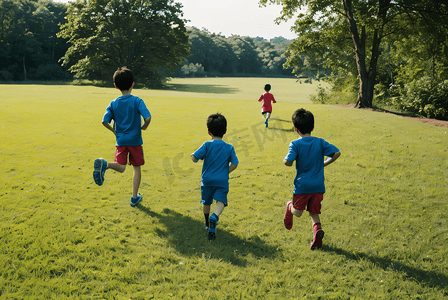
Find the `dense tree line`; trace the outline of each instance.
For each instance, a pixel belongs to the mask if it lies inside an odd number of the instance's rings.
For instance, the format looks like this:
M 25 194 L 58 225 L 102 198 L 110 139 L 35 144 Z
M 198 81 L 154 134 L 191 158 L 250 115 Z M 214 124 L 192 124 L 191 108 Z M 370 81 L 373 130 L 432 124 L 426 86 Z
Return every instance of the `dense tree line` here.
M 292 76 L 292 68 L 284 68 L 283 65 L 287 60 L 284 54 L 291 42 L 283 37 L 277 37 L 268 42 L 268 41 L 260 37 L 242 37 L 238 35 L 234 35 L 227 37 L 220 34 L 211 33 L 205 29 L 201 30 L 194 27 L 189 27 L 188 32 L 191 55 L 184 60 L 183 65 L 177 72 L 177 76 L 268 76 Z
M 4 81 L 33 80 L 52 80 L 68 78 L 69 74 L 63 70 L 57 62 L 59 58 L 63 56 L 67 49 L 66 41 L 55 36 L 59 30 L 58 24 L 65 22 L 64 18 L 66 13 L 67 7 L 66 5 L 43 0 L 39 1 L 35 0 L 0 0 L 0 80 Z
M 126 65 L 134 70 L 141 83 L 148 85 L 158 85 L 168 76 L 291 76 L 292 68 L 284 69 L 283 64 L 287 61 L 284 53 L 291 41 L 278 37 L 268 41 L 260 37 L 254 38 L 235 35 L 228 37 L 195 28 L 185 28 L 180 5 L 167 0 L 150 1 L 146 0 L 80 0 L 67 4 L 56 3 L 50 0 L 1 0 L 0 5 L 0 81 L 49 80 L 61 80 L 74 78 L 96 80 L 110 80 L 110 75 L 118 65 Z

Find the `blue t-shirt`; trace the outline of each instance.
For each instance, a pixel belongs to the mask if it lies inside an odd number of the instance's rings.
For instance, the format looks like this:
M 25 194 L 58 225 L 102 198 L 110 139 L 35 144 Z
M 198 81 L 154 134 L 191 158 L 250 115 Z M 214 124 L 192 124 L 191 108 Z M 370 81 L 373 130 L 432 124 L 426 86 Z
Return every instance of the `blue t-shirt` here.
M 325 193 L 324 174 L 324 157 L 339 152 L 339 149 L 333 145 L 320 138 L 312 137 L 304 137 L 290 143 L 288 153 L 285 158 L 285 160 L 292 161 L 296 161 L 296 175 L 294 181 L 294 194 Z
M 229 163 L 236 165 L 239 163 L 233 146 L 221 140 L 206 141 L 198 150 L 192 154 L 198 159 L 204 159 L 202 171 L 202 179 L 201 186 L 211 186 L 228 188 L 229 184 Z
M 115 122 L 115 130 L 117 146 L 138 146 L 143 144 L 141 132 L 141 120 L 140 115 L 145 119 L 151 116 L 143 100 L 135 96 L 129 95 L 124 95 L 112 101 L 106 109 L 106 111 L 103 117 L 103 122 L 111 123 L 112 118 Z

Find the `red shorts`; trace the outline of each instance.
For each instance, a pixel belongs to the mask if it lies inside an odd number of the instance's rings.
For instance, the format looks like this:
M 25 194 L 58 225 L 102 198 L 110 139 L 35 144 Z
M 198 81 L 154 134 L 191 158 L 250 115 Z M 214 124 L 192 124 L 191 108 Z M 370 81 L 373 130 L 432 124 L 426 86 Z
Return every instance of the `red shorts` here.
M 308 211 L 313 215 L 317 214 L 321 214 L 321 202 L 323 199 L 323 193 L 314 193 L 310 194 L 294 194 L 293 197 L 293 205 L 294 209 L 298 210 L 302 210 L 302 211 L 306 209 Z
M 116 146 L 115 162 L 119 163 L 121 165 L 126 165 L 127 163 L 127 158 L 129 154 L 129 161 L 131 165 L 135 166 L 139 166 L 144 165 L 145 161 L 144 160 L 142 145 L 138 146 Z

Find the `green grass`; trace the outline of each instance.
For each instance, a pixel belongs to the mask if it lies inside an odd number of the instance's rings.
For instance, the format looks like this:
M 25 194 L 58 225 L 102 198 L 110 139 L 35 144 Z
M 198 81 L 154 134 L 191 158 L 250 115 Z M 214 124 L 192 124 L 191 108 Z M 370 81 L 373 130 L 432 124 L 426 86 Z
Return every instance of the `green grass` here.
M 441 299 L 448 296 L 448 230 L 447 223 L 448 177 L 447 130 L 389 114 L 313 104 L 307 98 L 318 85 L 300 84 L 288 79 L 206 79 L 173 79 L 170 90 L 136 90 L 132 93 L 144 99 L 153 117 L 150 127 L 144 134 L 145 163 L 141 188 L 143 202 L 136 208 L 130 208 L 132 171 L 129 167 L 124 174 L 107 171 L 104 186 L 95 185 L 92 178 L 93 160 L 98 157 L 113 160 L 115 137 L 100 124 L 107 104 L 118 95 L 118 90 L 84 86 L 0 85 L 2 93 L 0 116 L 2 166 L 0 200 L 2 204 L 0 218 L 0 299 L 344 299 Z M 293 132 L 290 118 L 293 111 L 301 106 L 310 109 L 316 117 L 315 134 L 336 145 L 342 152 L 341 158 L 326 169 L 326 187 L 321 217 L 325 234 L 323 250 L 309 251 L 313 228 L 309 217 L 295 218 L 292 230 L 288 232 L 283 225 L 284 206 L 291 197 L 294 168 L 286 168 L 282 162 L 290 141 L 299 137 Z M 208 114 L 221 111 L 229 121 L 226 140 L 235 146 L 241 165 L 231 174 L 229 204 L 219 219 L 217 241 L 207 242 L 200 199 L 200 181 L 201 163 L 193 164 L 188 156 L 208 139 L 205 121 Z M 266 82 L 271 82 L 276 100 L 269 129 L 265 128 L 257 100 Z

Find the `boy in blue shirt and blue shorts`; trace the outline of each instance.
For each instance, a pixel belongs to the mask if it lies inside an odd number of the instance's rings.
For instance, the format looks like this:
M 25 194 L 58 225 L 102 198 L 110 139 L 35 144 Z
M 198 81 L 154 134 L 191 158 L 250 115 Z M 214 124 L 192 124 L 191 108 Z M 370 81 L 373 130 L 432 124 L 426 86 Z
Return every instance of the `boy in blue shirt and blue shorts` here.
M 310 246 L 311 250 L 322 247 L 322 240 L 324 236 L 319 215 L 321 214 L 321 202 L 325 193 L 324 174 L 324 167 L 334 162 L 340 155 L 338 148 L 322 139 L 311 136 L 311 132 L 314 128 L 314 118 L 312 113 L 302 108 L 295 111 L 292 117 L 295 131 L 302 137 L 290 143 L 288 152 L 284 160 L 285 166 L 292 166 L 294 160 L 296 163 L 296 175 L 294 181 L 294 185 L 293 200 L 287 203 L 284 219 L 284 225 L 289 231 L 292 227 L 293 223 L 293 216 L 300 217 L 305 209 L 309 211 L 313 224 L 313 230 L 314 234 L 313 241 Z M 329 158 L 324 161 L 325 155 Z
M 208 132 L 212 140 L 205 143 L 191 155 L 191 159 L 196 163 L 200 159 L 204 160 L 202 170 L 201 193 L 202 199 L 200 203 L 203 204 L 203 211 L 206 223 L 205 228 L 208 229 L 208 239 L 211 241 L 216 238 L 216 227 L 219 217 L 227 203 L 227 197 L 229 190 L 229 173 L 236 169 L 239 163 L 233 146 L 224 142 L 221 137 L 226 133 L 227 125 L 225 117 L 219 113 L 208 116 L 207 123 Z M 210 207 L 214 199 L 216 200 L 216 204 L 214 212 L 210 217 Z
M 101 186 L 104 181 L 104 174 L 107 169 L 112 169 L 118 172 L 123 173 L 126 167 L 128 157 L 129 155 L 129 162 L 134 168 L 132 197 L 130 205 L 134 207 L 142 200 L 142 196 L 138 191 L 141 180 L 141 166 L 145 163 L 142 146 L 143 143 L 141 131 L 146 130 L 149 125 L 151 120 L 151 116 L 143 100 L 131 94 L 134 84 L 134 77 L 132 72 L 126 67 L 122 67 L 115 72 L 113 78 L 115 87 L 121 91 L 122 95 L 111 102 L 107 108 L 102 120 L 102 124 L 108 129 L 114 133 L 116 137 L 116 150 L 114 162 L 108 162 L 101 158 L 95 160 L 93 176 L 95 183 Z M 145 120 L 142 126 L 141 116 Z M 114 127 L 110 124 L 114 119 Z

